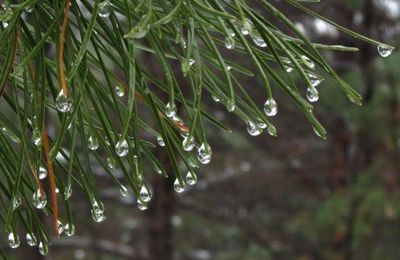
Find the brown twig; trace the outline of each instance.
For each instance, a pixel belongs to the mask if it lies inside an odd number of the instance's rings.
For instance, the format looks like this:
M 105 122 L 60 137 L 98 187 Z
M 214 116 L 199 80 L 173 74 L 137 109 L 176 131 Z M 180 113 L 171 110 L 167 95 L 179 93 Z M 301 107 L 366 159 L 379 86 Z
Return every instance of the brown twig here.
M 50 150 L 48 138 L 47 131 L 46 127 L 43 127 L 43 143 L 47 165 L 49 176 L 51 198 L 51 200 L 53 212 L 53 222 L 56 233 L 59 237 L 58 222 L 58 207 L 56 190 L 55 181 L 55 176 L 53 166 L 51 162 L 49 154 Z
M 69 14 L 71 5 L 71 0 L 66 0 L 66 2 L 62 24 L 60 36 L 58 57 L 59 61 L 59 71 L 60 83 L 64 96 L 68 96 L 68 87 L 67 82 L 65 76 L 64 52 L 65 42 L 65 38 L 67 29 L 68 19 Z

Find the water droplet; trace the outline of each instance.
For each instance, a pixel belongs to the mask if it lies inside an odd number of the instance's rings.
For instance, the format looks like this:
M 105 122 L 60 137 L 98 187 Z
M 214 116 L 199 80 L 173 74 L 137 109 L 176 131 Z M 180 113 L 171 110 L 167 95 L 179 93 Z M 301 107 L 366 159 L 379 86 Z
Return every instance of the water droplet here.
M 213 95 L 211 95 L 214 101 L 216 102 L 220 102 L 220 99 L 216 96 L 212 94 Z
M 99 143 L 98 139 L 94 136 L 91 135 L 88 139 L 88 146 L 90 150 L 94 151 L 98 149 L 99 147 Z
M 61 90 L 56 99 L 56 100 L 55 104 L 58 111 L 64 113 L 66 113 L 70 111 L 72 106 L 72 102 L 70 98 L 64 94 L 63 90 Z
M 159 146 L 164 147 L 165 145 L 165 143 L 161 135 L 158 135 L 157 138 L 157 142 Z
M 126 197 L 129 196 L 129 193 L 127 188 L 123 185 L 121 185 L 119 190 L 120 194 L 122 197 Z
M 115 167 L 115 163 L 116 165 L 115 159 L 111 156 L 110 155 L 107 159 L 107 165 L 110 169 L 114 169 Z
M 233 112 L 236 108 L 236 104 L 234 100 L 233 99 L 229 99 L 226 106 L 228 111 L 229 112 Z
M 122 97 L 125 95 L 125 90 L 123 86 L 119 85 L 118 84 L 115 88 L 115 92 L 117 96 Z
M 301 58 L 303 62 L 308 68 L 313 69 L 315 68 L 315 63 L 308 57 L 304 55 L 302 55 Z
M 36 236 L 32 233 L 27 233 L 26 236 L 26 240 L 28 245 L 32 247 L 37 245 L 37 240 Z
M 321 84 L 324 80 L 324 79 L 314 74 L 310 73 L 309 72 L 308 76 L 312 86 L 315 87 Z
M 235 47 L 235 42 L 234 38 L 233 38 L 229 36 L 225 38 L 225 47 L 230 50 L 234 49 Z
M 167 116 L 167 117 L 172 118 L 176 116 L 177 111 L 176 107 L 174 103 L 169 103 L 171 102 L 167 103 L 166 107 L 165 108 L 165 112 Z
M 16 197 L 13 197 L 11 201 L 12 209 L 13 211 L 18 208 L 21 204 L 21 198 L 18 196 L 14 196 Z
M 394 49 L 395 48 L 388 46 L 384 45 L 380 45 L 377 47 L 379 55 L 385 58 L 390 56 L 392 53 Z
M 273 124 L 269 124 L 267 125 L 267 129 L 268 133 L 272 136 L 276 136 L 275 137 L 277 136 L 277 131 L 275 127 L 276 126 L 271 125 Z
M 121 140 L 119 141 L 118 141 L 115 147 L 116 154 L 121 157 L 123 157 L 127 155 L 129 151 L 129 147 L 127 141 L 125 140 Z
M 245 18 L 244 21 L 242 21 L 240 30 L 243 35 L 247 35 L 251 34 L 251 33 L 253 29 L 253 25 L 252 21 L 247 18 Z
M 46 206 L 47 202 L 46 196 L 43 192 L 43 195 L 40 189 L 37 190 L 37 191 L 33 193 L 33 197 L 32 201 L 34 206 L 38 209 L 42 209 Z
M 34 144 L 39 147 L 42 145 L 42 136 L 40 130 L 36 127 L 35 127 L 32 132 L 32 139 L 31 139 Z
M 59 220 L 57 220 L 57 229 L 59 234 L 61 235 L 64 231 L 64 227 L 63 223 Z
M 93 220 L 98 223 L 102 222 L 106 219 L 106 215 L 105 217 L 104 212 L 96 212 L 95 210 L 91 210 L 91 215 Z
M 319 94 L 318 90 L 314 87 L 308 87 L 307 90 L 307 99 L 311 102 L 317 102 L 319 99 Z
M 39 243 L 38 250 L 39 248 L 39 253 L 44 256 L 48 254 L 48 246 L 45 242 L 44 244 L 42 241 Z
M 278 111 L 278 109 L 276 101 L 272 98 L 268 98 L 264 105 L 264 111 L 267 116 L 271 117 L 276 115 Z
M 211 147 L 206 143 L 202 143 L 200 147 L 198 149 L 198 160 L 203 164 L 207 164 L 211 161 L 212 153 Z
M 99 16 L 103 18 L 106 18 L 110 16 L 111 11 L 110 0 L 106 0 L 102 2 L 99 5 Z
M 183 145 L 182 145 L 184 150 L 187 151 L 192 151 L 194 149 L 195 145 L 194 139 L 193 137 L 188 135 L 188 136 L 183 139 Z
M 104 204 L 100 201 L 95 200 L 97 199 L 92 199 L 92 208 L 95 213 L 103 213 L 104 211 Z
M 267 127 L 267 125 L 261 118 L 257 118 L 256 121 L 257 126 L 262 129 L 268 128 Z
M 287 73 L 289 73 L 293 71 L 295 69 L 293 67 L 285 65 L 285 69 Z
M 74 224 L 70 223 L 66 223 L 64 227 L 65 231 L 65 234 L 69 237 L 73 236 L 75 233 L 75 228 Z
M 34 9 L 34 5 L 28 5 L 30 6 L 26 6 L 24 9 L 24 11 L 28 13 L 32 13 L 33 9 Z
M 149 202 L 151 200 L 152 196 L 151 192 L 148 189 L 145 185 L 143 185 L 140 190 L 140 194 L 139 194 L 142 201 L 145 202 Z
M 8 236 L 8 240 L 9 246 L 13 249 L 18 248 L 20 245 L 20 241 L 19 236 L 15 233 L 14 232 L 10 232 Z
M 43 166 L 39 166 L 39 172 L 38 170 L 39 174 L 39 179 L 43 180 L 44 179 L 47 177 L 48 173 L 45 167 Z
M 144 203 L 138 199 L 137 201 L 137 205 L 138 209 L 143 211 L 148 209 L 148 208 L 147 204 Z
M 186 176 L 186 182 L 190 185 L 195 185 L 197 182 L 197 177 L 195 173 L 191 171 L 189 171 Z
M 251 37 L 255 45 L 257 45 L 259 47 L 263 48 L 267 47 L 267 44 L 266 43 L 259 33 L 253 33 L 252 32 Z
M 179 178 L 176 178 L 174 184 L 174 188 L 176 192 L 181 193 L 184 191 L 184 184 L 181 185 L 181 184 L 178 179 Z
M 253 136 L 257 136 L 261 134 L 262 130 L 261 128 L 260 128 L 255 124 L 251 121 L 249 121 L 245 124 L 247 125 L 247 130 L 249 134 Z
M 71 197 L 72 193 L 72 188 L 69 184 L 68 186 L 66 186 L 64 193 L 65 200 L 67 200 Z

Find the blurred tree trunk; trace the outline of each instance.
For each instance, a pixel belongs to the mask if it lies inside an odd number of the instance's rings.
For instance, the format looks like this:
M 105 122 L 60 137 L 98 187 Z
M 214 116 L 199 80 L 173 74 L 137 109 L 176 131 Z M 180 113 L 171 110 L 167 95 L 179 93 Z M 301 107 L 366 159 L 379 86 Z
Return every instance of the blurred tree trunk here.
M 357 129 L 354 134 L 349 149 L 349 171 L 348 188 L 350 199 L 349 207 L 349 212 L 346 225 L 346 238 L 344 246 L 344 259 L 349 260 L 354 259 L 353 251 L 355 226 L 358 213 L 358 209 L 362 198 L 356 197 L 353 191 L 358 182 L 359 175 L 371 162 L 371 157 L 373 154 L 374 141 L 370 134 L 371 126 L 363 124 L 365 125 L 358 125 Z M 360 50 L 360 63 L 359 65 L 361 70 L 363 102 L 366 107 L 372 100 L 374 96 L 376 79 L 373 63 L 373 59 L 375 55 L 375 48 L 366 43 L 362 43 Z M 363 6 L 363 26 L 364 32 L 368 35 L 373 35 L 375 20 L 375 13 L 373 0 L 365 0 Z

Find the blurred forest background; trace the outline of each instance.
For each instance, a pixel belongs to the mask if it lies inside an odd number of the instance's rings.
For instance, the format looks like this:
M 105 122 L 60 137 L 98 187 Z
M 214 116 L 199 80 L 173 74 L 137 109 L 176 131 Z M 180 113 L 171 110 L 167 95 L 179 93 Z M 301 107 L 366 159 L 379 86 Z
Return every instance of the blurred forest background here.
M 87 203 L 80 198 L 78 192 L 73 194 L 71 203 L 75 212 L 76 236 L 68 238 L 55 239 L 48 256 L 39 255 L 36 248 L 32 249 L 22 243 L 19 249 L 12 251 L 3 238 L 2 247 L 12 259 L 242 259 L 400 259 L 400 72 L 400 53 L 396 52 L 386 60 L 379 56 L 375 47 L 346 36 L 324 23 L 307 16 L 277 0 L 276 4 L 310 37 L 317 42 L 360 47 L 359 53 L 324 53 L 328 60 L 350 84 L 362 92 L 365 104 L 360 108 L 352 104 L 332 81 L 327 80 L 319 87 L 321 97 L 315 111 L 330 133 L 327 142 L 318 138 L 302 114 L 287 97 L 277 91 L 281 113 L 273 120 L 278 130 L 278 137 L 274 138 L 265 133 L 257 137 L 248 136 L 245 124 L 227 113 L 225 107 L 208 97 L 204 107 L 234 129 L 234 134 L 224 134 L 209 126 L 210 142 L 213 149 L 212 163 L 197 170 L 199 183 L 179 195 L 173 189 L 172 180 L 163 179 L 156 174 L 148 174 L 155 194 L 147 212 L 138 211 L 133 196 L 123 198 L 105 174 L 98 172 L 98 179 L 106 209 L 107 220 L 100 224 L 92 221 Z M 326 0 L 309 6 L 323 15 L 351 29 L 399 47 L 400 37 L 400 0 Z M 241 79 L 259 104 L 266 100 L 263 95 L 258 95 L 261 83 L 255 77 Z M 143 53 L 143 61 L 153 66 L 151 57 Z M 251 66 L 248 59 L 241 59 L 244 66 Z

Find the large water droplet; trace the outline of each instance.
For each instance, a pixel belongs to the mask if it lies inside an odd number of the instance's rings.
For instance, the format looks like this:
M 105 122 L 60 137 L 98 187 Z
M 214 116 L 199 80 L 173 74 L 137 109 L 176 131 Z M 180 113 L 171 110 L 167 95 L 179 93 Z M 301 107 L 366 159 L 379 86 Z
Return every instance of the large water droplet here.
M 307 90 L 307 99 L 311 102 L 317 102 L 319 99 L 319 94 L 318 90 L 314 87 L 308 87 Z
M 36 236 L 32 233 L 27 233 L 26 236 L 26 240 L 28 245 L 32 247 L 37 245 L 37 240 Z
M 268 128 L 267 127 L 267 123 L 266 125 L 265 121 L 260 118 L 257 118 L 256 121 L 257 126 L 262 129 Z
M 74 224 L 70 223 L 66 223 L 64 227 L 65 231 L 65 234 L 69 237 L 73 236 L 75 233 L 75 228 Z
M 110 155 L 107 159 L 107 165 L 110 169 L 114 169 L 115 167 L 115 163 L 116 165 L 115 159 L 111 156 Z
M 102 2 L 99 5 L 99 16 L 103 18 L 106 18 L 110 16 L 111 11 L 110 0 L 106 0 Z
M 94 136 L 91 135 L 88 139 L 88 145 L 89 149 L 94 151 L 98 149 L 99 147 L 99 143 L 98 139 Z
M 247 18 L 245 18 L 244 21 L 242 21 L 240 30 L 243 35 L 247 35 L 251 34 L 254 25 L 253 25 L 252 21 Z
M 106 218 L 106 215 L 105 217 L 104 212 L 96 212 L 95 210 L 91 210 L 91 214 L 92 218 L 95 222 L 99 223 L 103 222 Z
M 186 182 L 190 185 L 195 185 L 197 182 L 197 177 L 195 173 L 191 171 L 189 171 L 186 176 Z
M 235 41 L 233 37 L 229 36 L 225 38 L 225 47 L 230 50 L 233 49 L 234 49 L 235 45 Z
M 70 98 L 64 94 L 63 90 L 61 90 L 56 99 L 56 100 L 55 104 L 58 111 L 62 113 L 66 113 L 70 111 L 72 106 L 72 102 Z
M 45 243 L 41 241 L 39 244 L 38 249 L 40 254 L 44 256 L 48 254 L 48 245 Z
M 157 142 L 159 146 L 164 147 L 165 145 L 165 143 L 161 135 L 158 135 L 157 138 Z
M 245 124 L 247 125 L 247 130 L 249 134 L 253 136 L 257 136 L 261 134 L 262 130 L 261 128 L 260 128 L 255 124 L 251 121 L 249 121 Z
M 176 178 L 174 184 L 174 188 L 176 192 L 181 193 L 184 191 L 184 184 L 181 184 L 178 179 L 179 178 Z
M 278 109 L 276 101 L 272 98 L 268 98 L 264 105 L 264 111 L 267 116 L 271 117 L 276 115 L 278 111 Z
M 19 236 L 15 233 L 14 232 L 10 232 L 8 236 L 8 240 L 9 246 L 13 249 L 18 248 L 20 245 L 20 241 Z
M 127 155 L 129 151 L 129 147 L 127 141 L 125 140 L 121 140 L 119 141 L 118 141 L 115 147 L 115 151 L 118 156 L 123 157 Z
M 312 73 L 310 73 L 309 72 L 308 77 L 310 81 L 312 86 L 315 87 L 321 84 L 324 80 L 324 79 Z
M 151 200 L 152 196 L 151 192 L 148 189 L 145 185 L 143 185 L 140 190 L 140 194 L 139 194 L 142 201 L 145 202 L 149 202 Z
M 117 96 L 122 97 L 125 95 L 125 90 L 123 86 L 119 85 L 118 84 L 115 88 L 115 92 Z
M 46 206 L 47 202 L 46 196 L 44 192 L 43 195 L 40 189 L 37 190 L 37 191 L 33 193 L 33 197 L 32 201 L 34 206 L 38 209 L 42 209 Z
M 41 180 L 46 178 L 48 174 L 48 173 L 45 167 L 43 166 L 39 166 L 39 172 L 38 170 L 39 174 L 39 179 L 41 179 Z
M 176 116 L 177 111 L 176 107 L 174 103 L 169 103 L 171 102 L 167 103 L 166 107 L 165 108 L 165 112 L 167 116 L 167 117 L 172 118 Z
M 189 136 L 187 136 L 183 139 L 183 143 L 182 145 L 184 150 L 187 151 L 192 151 L 194 149 L 195 145 L 194 139 L 193 137 L 188 135 Z
M 203 164 L 207 164 L 211 161 L 212 153 L 211 147 L 206 143 L 202 143 L 200 147 L 198 149 L 198 156 L 197 156 L 199 161 Z
M 39 128 L 35 127 L 32 132 L 32 139 L 31 139 L 34 144 L 39 147 L 42 145 L 42 136 L 40 131 Z
M 385 58 L 390 56 L 392 53 L 394 49 L 395 48 L 388 46 L 384 45 L 380 45 L 377 47 L 379 55 Z

